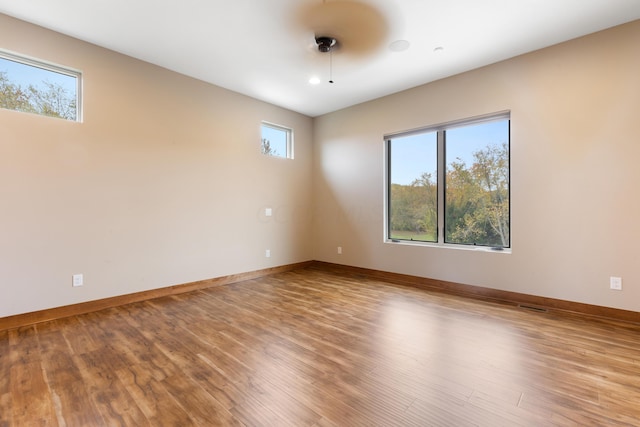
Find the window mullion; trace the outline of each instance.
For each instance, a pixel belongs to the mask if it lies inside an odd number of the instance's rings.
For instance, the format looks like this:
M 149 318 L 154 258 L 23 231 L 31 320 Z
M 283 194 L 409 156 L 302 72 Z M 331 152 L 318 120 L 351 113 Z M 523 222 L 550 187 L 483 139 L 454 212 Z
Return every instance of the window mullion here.
M 440 129 L 437 133 L 437 192 L 438 204 L 437 208 L 438 228 L 438 244 L 444 244 L 444 228 L 445 208 L 444 204 L 445 198 L 445 167 L 446 163 L 445 156 L 445 131 Z

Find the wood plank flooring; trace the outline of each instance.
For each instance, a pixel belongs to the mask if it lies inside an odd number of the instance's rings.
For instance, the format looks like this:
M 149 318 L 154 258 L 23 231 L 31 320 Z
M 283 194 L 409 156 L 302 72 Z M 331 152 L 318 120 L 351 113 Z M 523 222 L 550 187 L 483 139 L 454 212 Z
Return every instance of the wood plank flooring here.
M 628 323 L 549 314 L 430 292 L 369 279 L 307 268 L 242 282 L 0 332 L 0 426 L 145 426 L 457 426 L 640 426 L 640 326 Z

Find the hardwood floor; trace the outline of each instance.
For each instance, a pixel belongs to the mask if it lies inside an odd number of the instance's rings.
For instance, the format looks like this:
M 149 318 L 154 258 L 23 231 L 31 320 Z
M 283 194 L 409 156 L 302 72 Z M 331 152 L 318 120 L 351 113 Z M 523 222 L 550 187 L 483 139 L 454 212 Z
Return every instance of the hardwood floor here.
M 0 426 L 42 425 L 79 426 L 126 425 L 317 426 L 589 426 L 640 425 L 640 325 L 538 312 L 415 289 L 374 280 L 307 268 L 224 286 L 147 301 L 7 331 L 0 332 Z

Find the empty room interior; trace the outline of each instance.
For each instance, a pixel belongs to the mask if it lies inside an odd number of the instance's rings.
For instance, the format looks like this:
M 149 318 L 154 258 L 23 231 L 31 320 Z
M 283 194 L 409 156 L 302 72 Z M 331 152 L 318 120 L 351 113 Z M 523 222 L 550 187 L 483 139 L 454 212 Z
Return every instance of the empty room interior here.
M 637 0 L 497 1 L 328 0 L 75 2 L 68 0 L 0 1 L 0 427 L 25 425 L 446 426 L 640 426 L 640 197 L 640 4 Z

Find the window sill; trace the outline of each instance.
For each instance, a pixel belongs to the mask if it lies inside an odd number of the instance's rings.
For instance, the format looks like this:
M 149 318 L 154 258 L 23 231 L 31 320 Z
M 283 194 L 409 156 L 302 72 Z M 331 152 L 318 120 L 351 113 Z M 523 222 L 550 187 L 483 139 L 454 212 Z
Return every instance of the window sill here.
M 426 247 L 443 249 L 467 251 L 484 252 L 503 254 L 512 254 L 512 248 L 493 249 L 492 247 L 451 244 L 442 244 L 427 242 L 400 240 L 394 240 L 388 239 L 384 241 L 387 243 L 396 245 L 411 246 Z

